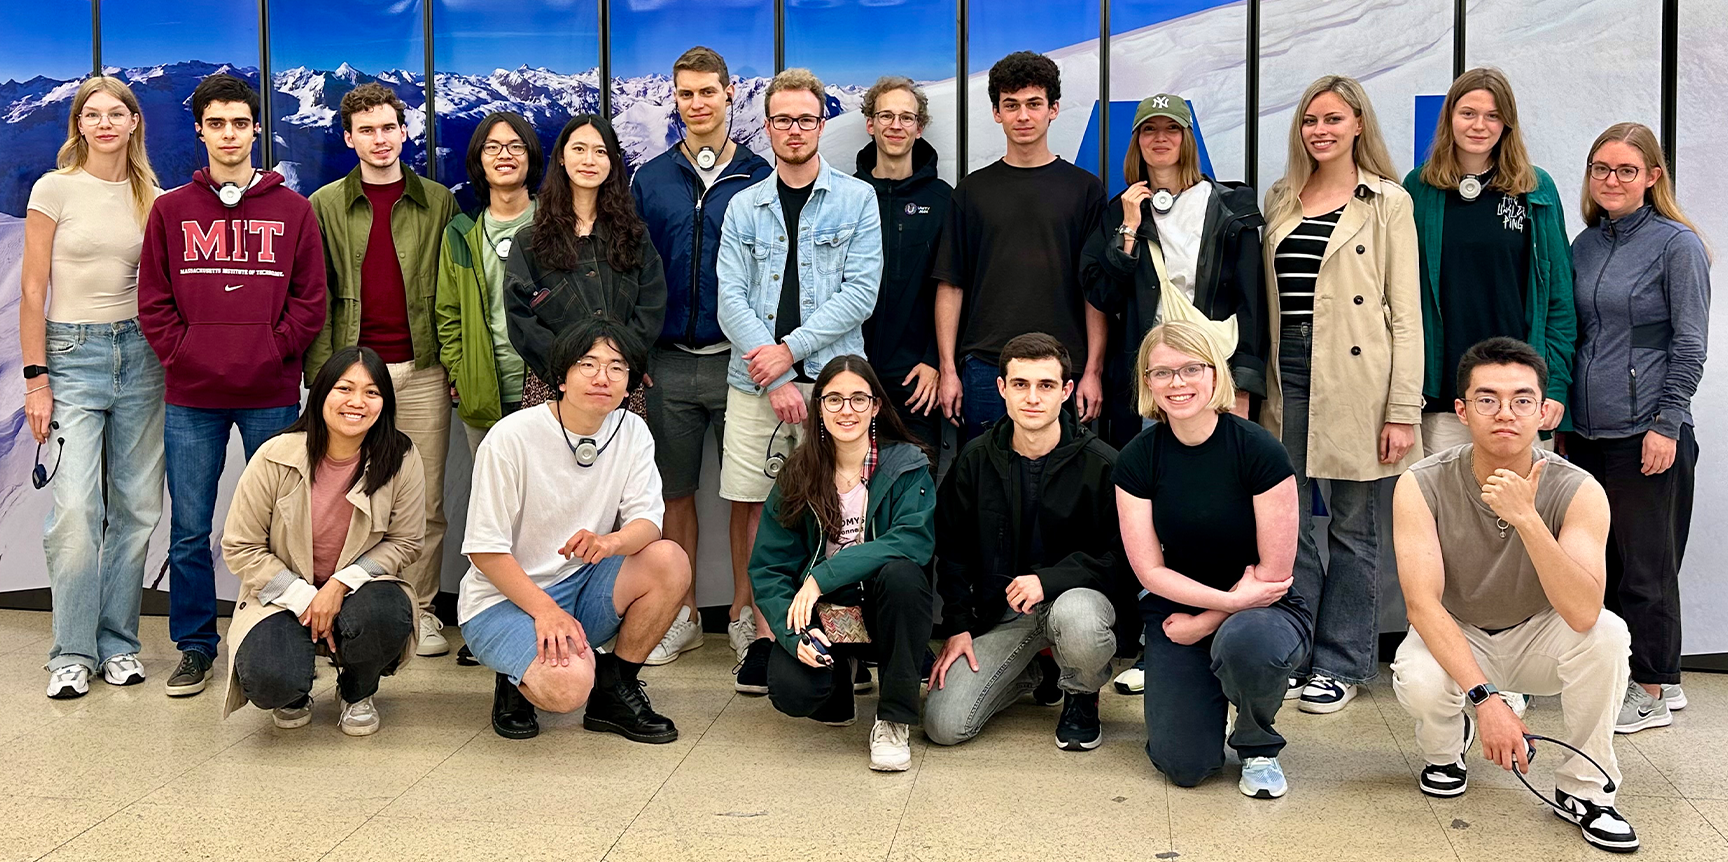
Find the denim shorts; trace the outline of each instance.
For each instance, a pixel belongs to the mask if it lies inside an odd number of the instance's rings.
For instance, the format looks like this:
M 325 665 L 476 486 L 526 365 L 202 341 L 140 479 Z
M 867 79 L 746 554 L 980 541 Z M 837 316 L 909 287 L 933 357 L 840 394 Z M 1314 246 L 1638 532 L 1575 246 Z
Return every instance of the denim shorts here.
M 463 637 L 476 659 L 496 672 L 506 674 L 516 685 L 538 656 L 538 645 L 533 618 L 510 600 L 506 600 L 485 609 L 461 626 Z M 552 599 L 581 625 L 590 647 L 602 645 L 616 637 L 622 619 L 615 608 L 613 600 L 614 583 L 626 557 L 613 555 L 597 563 L 582 566 L 545 590 Z

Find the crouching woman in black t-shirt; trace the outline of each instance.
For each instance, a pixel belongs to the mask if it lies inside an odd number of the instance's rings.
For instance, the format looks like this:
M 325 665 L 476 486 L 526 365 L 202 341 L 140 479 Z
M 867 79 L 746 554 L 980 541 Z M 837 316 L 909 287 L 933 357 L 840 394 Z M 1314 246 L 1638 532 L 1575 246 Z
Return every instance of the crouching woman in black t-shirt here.
M 1297 533 L 1297 493 L 1292 466 L 1280 442 L 1258 426 L 1230 414 L 1236 395 L 1229 374 L 1220 374 L 1236 341 L 1228 323 L 1171 321 L 1149 330 L 1136 356 L 1139 411 L 1156 422 L 1122 450 L 1114 472 L 1125 552 L 1147 594 L 1141 600 L 1146 642 L 1145 714 L 1149 756 L 1155 767 L 1179 786 L 1193 786 L 1222 769 L 1227 707 L 1234 703 L 1239 713 L 1227 742 L 1242 759 L 1241 792 L 1253 798 L 1277 798 L 1288 788 L 1277 758 L 1286 740 L 1272 728 L 1291 672 L 1311 646 L 1311 619 L 1299 596 L 1290 591 Z

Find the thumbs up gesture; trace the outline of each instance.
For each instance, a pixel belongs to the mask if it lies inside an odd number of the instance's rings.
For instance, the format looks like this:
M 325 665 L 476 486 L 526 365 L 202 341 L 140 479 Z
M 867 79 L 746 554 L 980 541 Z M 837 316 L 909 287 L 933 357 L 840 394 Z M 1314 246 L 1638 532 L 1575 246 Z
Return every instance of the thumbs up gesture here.
M 1535 507 L 1534 500 L 1547 461 L 1539 457 L 1534 462 L 1528 477 L 1521 476 L 1512 470 L 1503 468 L 1497 469 L 1488 477 L 1481 490 L 1481 498 L 1499 517 L 1510 525 L 1522 529 L 1525 525 L 1541 522 Z

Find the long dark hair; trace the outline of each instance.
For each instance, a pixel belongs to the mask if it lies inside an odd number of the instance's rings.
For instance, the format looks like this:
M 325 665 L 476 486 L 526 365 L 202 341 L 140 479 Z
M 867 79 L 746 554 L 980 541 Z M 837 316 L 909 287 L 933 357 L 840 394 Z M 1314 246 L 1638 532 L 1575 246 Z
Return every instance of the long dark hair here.
M 824 430 L 820 400 L 826 387 L 838 374 L 849 371 L 863 378 L 880 409 L 875 421 L 875 435 L 879 450 L 895 442 L 911 443 L 929 455 L 929 447 L 908 430 L 876 373 L 863 357 L 848 354 L 834 358 L 823 367 L 811 391 L 801 439 L 776 481 L 782 497 L 778 518 L 785 527 L 793 527 L 801 521 L 807 511 L 814 513 L 828 539 L 838 541 L 841 518 L 840 502 L 834 479 L 836 464 L 835 443 Z
M 369 347 L 350 346 L 336 351 L 323 365 L 312 382 L 306 404 L 297 420 L 280 433 L 284 434 L 302 432 L 306 434 L 309 477 L 315 479 L 316 470 L 326 454 L 330 434 L 322 413 L 325 401 L 346 370 L 357 363 L 363 366 L 379 390 L 383 404 L 377 419 L 361 443 L 363 491 L 369 497 L 395 477 L 412 445 L 408 436 L 395 428 L 396 398 L 387 365 L 377 353 Z
M 526 150 L 524 156 L 526 173 L 525 188 L 532 191 L 541 183 L 545 168 L 545 160 L 539 139 L 531 123 L 519 114 L 506 111 L 491 112 L 483 119 L 472 135 L 466 153 L 465 165 L 470 187 L 481 207 L 489 206 L 490 190 L 482 160 L 483 149 L 492 128 L 499 123 L 505 123 L 519 136 Z
M 539 193 L 532 242 L 534 252 L 546 266 L 573 271 L 579 264 L 579 240 L 569 175 L 562 161 L 564 149 L 575 130 L 591 125 L 601 134 L 611 168 L 598 193 L 595 236 L 604 230 L 607 263 L 616 271 L 635 270 L 642 262 L 641 245 L 646 232 L 644 224 L 635 210 L 618 137 L 608 120 L 595 114 L 581 114 L 570 119 L 557 137 Z

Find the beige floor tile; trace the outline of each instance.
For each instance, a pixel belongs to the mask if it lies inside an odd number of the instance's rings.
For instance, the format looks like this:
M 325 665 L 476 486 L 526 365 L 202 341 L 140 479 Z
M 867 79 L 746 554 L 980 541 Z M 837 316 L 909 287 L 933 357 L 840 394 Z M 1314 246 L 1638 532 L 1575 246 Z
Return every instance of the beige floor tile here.
M 74 838 L 120 808 L 120 803 L 103 803 L 80 799 L 63 799 L 9 795 L 0 797 L 0 862 L 25 862 L 39 858 L 63 843 Z
M 1242 860 L 1346 860 L 1418 862 L 1457 859 L 1427 803 L 1413 786 L 1404 792 L 1384 785 L 1310 780 L 1291 777 L 1289 795 L 1277 800 L 1250 799 L 1241 795 L 1236 786 L 1239 772 L 1233 768 L 1195 788 L 1170 788 L 1168 792 L 1173 846 L 1183 862 Z
M 52 632 L 52 616 L 43 612 L 8 610 L 0 610 L 0 656 L 40 644 L 40 654 L 45 660 Z
M 1521 855 L 1534 855 L 1546 862 L 1601 862 L 1605 854 L 1584 841 L 1577 826 L 1559 818 L 1545 805 L 1525 790 L 1511 791 L 1472 787 L 1464 796 L 1448 800 L 1433 800 L 1431 804 L 1461 860 L 1469 860 L 1505 854 L 1510 847 L 1517 847 Z M 1654 860 L 1720 860 L 1728 858 L 1728 842 L 1685 800 L 1620 796 L 1616 806 L 1637 830 L 1642 846 L 1636 857 L 1643 862 Z
M 1286 701 L 1278 714 L 1276 729 L 1286 738 L 1287 744 L 1280 756 L 1280 762 L 1291 781 L 1319 780 L 1360 782 L 1407 786 L 1412 778 L 1409 763 L 1384 715 L 1374 701 L 1391 696 L 1390 689 L 1381 691 L 1370 689 L 1340 712 L 1327 715 L 1306 714 L 1296 708 L 1296 700 Z
M 291 813 L 268 809 L 240 810 L 213 808 L 189 809 L 182 805 L 138 804 L 125 808 L 43 858 L 55 862 L 89 860 L 139 862 L 198 859 L 231 860 L 266 858 L 287 862 L 318 859 L 365 821 L 361 815 Z
M 105 697 L 114 690 L 93 678 L 90 692 L 81 698 L 66 700 L 49 699 L 44 694 L 49 675 L 43 668 L 44 654 L 32 649 L 0 654 L 0 742 L 8 741 L 85 708 L 94 700 Z
M 335 847 L 327 858 L 344 862 L 525 862 L 599 862 L 629 821 L 610 821 L 590 816 L 587 808 L 577 800 L 542 811 L 537 822 L 492 823 L 463 820 L 376 816 Z
M 206 695 L 196 718 L 189 713 L 191 704 L 170 702 L 159 693 L 141 699 L 139 709 L 92 712 L 102 701 L 0 745 L 0 762 L 7 766 L 7 790 L 15 794 L 129 802 L 211 758 L 259 728 L 254 722 L 216 723 L 214 699 Z
M 1617 737 L 1617 751 L 1629 748 L 1638 752 L 1684 797 L 1699 799 L 1728 799 L 1728 785 L 1720 779 L 1728 769 L 1728 750 L 1722 745 L 1728 738 L 1728 729 L 1680 723 L 1678 717 L 1674 726 L 1647 730 Z M 1628 792 L 1632 785 L 1628 779 Z
M 1695 799 L 1690 801 L 1692 805 L 1720 835 L 1728 839 L 1728 800 L 1717 800 Z

